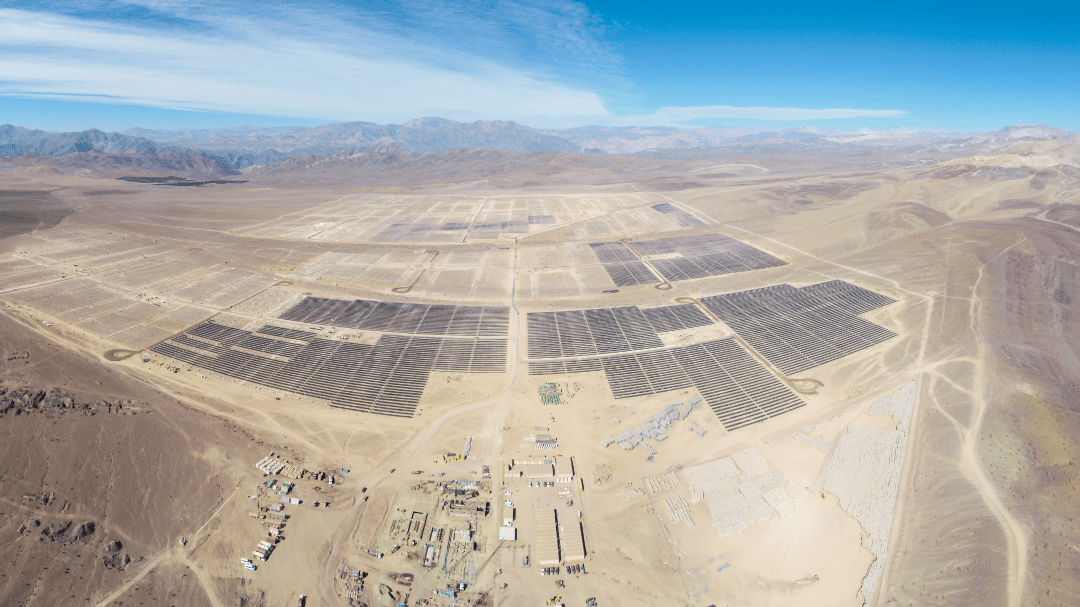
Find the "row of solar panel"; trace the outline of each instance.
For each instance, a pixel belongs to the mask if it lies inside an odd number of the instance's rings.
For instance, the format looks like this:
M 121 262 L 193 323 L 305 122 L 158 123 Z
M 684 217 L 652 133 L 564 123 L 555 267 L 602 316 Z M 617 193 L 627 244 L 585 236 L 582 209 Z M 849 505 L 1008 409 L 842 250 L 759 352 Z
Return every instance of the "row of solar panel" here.
M 330 401 L 332 406 L 385 415 L 411 417 L 432 371 L 475 373 L 503 373 L 506 369 L 506 341 L 501 339 L 449 338 L 418 336 L 384 335 L 373 345 L 317 338 L 306 332 L 268 325 L 253 333 L 208 321 L 151 348 L 155 352 L 222 375 L 306 396 Z
M 732 430 L 776 416 L 802 406 L 803 402 L 777 378 L 770 373 L 731 338 L 658 351 L 642 352 L 571 361 L 542 361 L 529 363 L 529 375 L 566 374 L 604 370 L 614 398 L 621 399 L 655 394 L 692 387 L 696 388 L 726 428 Z
M 643 261 L 630 261 L 626 262 L 621 262 L 609 263 L 602 265 L 616 286 L 621 287 L 655 284 L 659 282 L 656 276 L 648 266 Z
M 732 328 L 768 361 L 787 376 L 835 360 L 895 337 L 895 333 L 856 316 L 896 301 L 891 298 L 838 279 L 798 289 L 786 284 L 703 298 L 702 303 Z M 529 362 L 530 375 L 577 373 L 604 370 L 615 398 L 627 398 L 695 386 L 729 430 L 763 420 L 801 406 L 802 402 L 733 340 L 725 339 L 703 344 L 671 349 L 574 360 Z M 567 356 L 588 356 L 587 340 L 580 336 L 581 323 L 571 312 L 529 314 L 529 358 L 545 358 L 541 354 L 559 352 Z M 702 313 L 696 307 L 690 305 L 642 310 L 657 332 L 669 314 Z M 563 319 L 568 319 L 569 339 L 563 340 Z M 600 334 L 610 334 L 610 328 L 600 327 Z
M 853 311 L 867 310 L 891 303 L 892 299 L 840 281 L 833 281 L 801 289 L 784 284 L 759 289 L 702 298 L 701 302 L 787 376 L 839 359 L 892 338 L 895 333 L 855 315 Z
M 743 272 L 785 265 L 783 261 L 745 244 L 744 248 L 731 251 L 668 259 L 658 259 L 650 262 L 668 281 L 688 280 Z
M 368 300 L 342 300 L 312 297 L 307 297 L 279 316 L 282 320 L 352 329 L 399 333 L 432 335 L 491 336 L 507 336 L 509 324 L 509 308 L 505 306 L 466 306 L 372 301 Z
M 673 220 L 681 227 L 687 228 L 705 226 L 705 223 L 690 213 L 679 208 L 669 203 L 663 203 L 651 206 L 653 209 Z
M 692 304 L 642 310 L 635 306 L 552 312 L 531 312 L 527 314 L 528 353 L 529 359 L 560 358 L 606 354 L 664 347 L 657 333 L 709 325 L 714 322 Z
M 620 287 L 652 284 L 660 281 L 653 270 L 660 273 L 666 281 L 681 281 L 755 270 L 785 265 L 785 262 L 748 244 L 720 234 L 704 234 L 633 242 L 628 245 L 621 242 L 590 243 L 591 248 L 615 284 Z M 648 260 L 651 268 L 639 258 L 637 254 L 647 257 L 676 254 L 680 256 Z M 687 216 L 686 221 L 699 220 L 668 204 L 672 217 L 681 213 Z M 666 205 L 657 205 L 652 208 L 662 207 Z

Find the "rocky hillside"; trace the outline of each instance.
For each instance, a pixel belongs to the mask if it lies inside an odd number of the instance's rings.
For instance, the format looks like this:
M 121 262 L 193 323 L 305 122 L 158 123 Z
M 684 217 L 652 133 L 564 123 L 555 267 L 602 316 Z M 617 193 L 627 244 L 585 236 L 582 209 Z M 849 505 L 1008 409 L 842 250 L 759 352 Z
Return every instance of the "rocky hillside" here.
M 94 151 L 125 154 L 179 151 L 201 153 L 232 169 L 270 165 L 287 158 L 316 156 L 341 158 L 362 150 L 392 145 L 419 155 L 463 148 L 483 149 L 522 153 L 559 152 L 644 156 L 687 159 L 743 155 L 842 154 L 933 149 L 944 151 L 1001 145 L 1020 140 L 1077 139 L 1077 133 L 1038 125 L 1016 125 L 991 133 L 964 134 L 945 131 L 844 131 L 807 128 L 765 129 L 714 127 L 683 129 L 667 127 L 614 127 L 590 126 L 559 130 L 538 130 L 509 121 L 479 121 L 468 123 L 428 116 L 397 125 L 362 122 L 348 122 L 310 127 L 266 127 L 252 126 L 205 129 L 158 130 L 135 128 L 117 134 L 93 130 L 57 134 L 8 125 L 0 126 L 0 155 L 15 156 L 34 154 L 57 157 Z

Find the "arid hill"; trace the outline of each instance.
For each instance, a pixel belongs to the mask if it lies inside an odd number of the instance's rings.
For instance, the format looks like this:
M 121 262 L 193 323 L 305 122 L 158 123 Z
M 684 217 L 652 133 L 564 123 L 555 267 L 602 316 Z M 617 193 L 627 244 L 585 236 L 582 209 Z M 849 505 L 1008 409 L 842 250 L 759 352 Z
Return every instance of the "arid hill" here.
M 175 150 L 159 153 L 151 151 L 132 153 L 109 153 L 96 150 L 91 150 L 52 157 L 33 154 L 4 158 L 0 157 L 0 162 L 15 166 L 49 166 L 70 174 L 99 177 L 144 176 L 178 176 L 209 179 L 239 175 L 239 172 L 202 153 Z

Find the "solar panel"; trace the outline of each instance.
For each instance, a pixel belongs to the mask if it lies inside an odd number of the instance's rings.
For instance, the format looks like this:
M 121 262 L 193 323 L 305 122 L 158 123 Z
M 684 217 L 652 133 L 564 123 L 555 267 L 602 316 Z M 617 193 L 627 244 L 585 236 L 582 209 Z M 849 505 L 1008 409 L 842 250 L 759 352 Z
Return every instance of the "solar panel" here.
M 397 333 L 431 335 L 506 336 L 509 331 L 509 316 L 510 310 L 508 306 L 461 306 L 390 302 L 378 302 L 366 300 L 339 300 L 308 297 L 277 317 L 284 320 L 353 329 Z
M 864 290 L 849 289 L 841 285 L 824 283 L 827 287 L 797 289 L 785 284 L 758 289 L 702 298 L 702 303 L 726 323 L 771 363 L 787 375 L 795 374 L 849 355 L 895 337 L 895 333 L 857 316 L 851 312 L 874 305 L 885 305 L 887 298 Z
M 750 245 L 721 234 L 699 234 L 686 236 L 679 236 L 631 242 L 634 251 L 643 256 L 668 281 L 690 280 L 780 266 L 785 262 Z M 657 280 L 646 264 L 636 258 L 627 257 L 624 251 L 628 249 L 623 242 L 591 243 L 593 250 L 617 286 L 630 286 L 655 283 Z M 702 223 L 692 215 L 672 205 L 666 203 L 651 207 L 674 218 L 680 217 L 691 228 Z
M 253 333 L 207 322 L 155 345 L 152 351 L 226 376 L 330 402 L 330 406 L 383 415 L 411 417 L 432 371 L 475 373 L 505 373 L 507 360 L 507 339 L 455 338 L 385 334 L 373 345 L 316 338 L 311 333 L 267 325 Z M 416 307 L 398 306 L 395 312 L 402 325 L 411 325 L 429 310 Z M 492 308 L 493 322 L 498 327 L 501 308 Z M 319 308 L 325 309 L 328 302 L 320 302 Z M 306 341 L 288 340 L 303 337 Z

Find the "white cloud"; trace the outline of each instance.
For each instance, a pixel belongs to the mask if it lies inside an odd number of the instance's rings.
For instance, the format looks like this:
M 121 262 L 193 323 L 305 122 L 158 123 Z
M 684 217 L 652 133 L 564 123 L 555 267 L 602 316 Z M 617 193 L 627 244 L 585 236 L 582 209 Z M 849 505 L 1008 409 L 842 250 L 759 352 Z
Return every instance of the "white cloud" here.
M 736 120 L 755 120 L 775 122 L 798 122 L 802 123 L 823 120 L 862 118 L 901 118 L 909 114 L 905 110 L 887 110 L 840 108 L 823 109 L 718 106 L 663 107 L 650 114 L 626 115 L 614 115 L 607 111 L 598 114 L 579 116 L 532 116 L 527 119 L 529 125 L 551 128 L 570 125 L 633 126 L 651 126 L 686 127 L 704 121 L 731 119 Z
M 162 32 L 130 25 L 9 9 L 0 11 L 0 94 L 28 96 L 81 96 L 89 99 L 165 107 L 332 119 L 407 120 L 425 107 L 444 107 L 482 117 L 518 117 L 536 114 L 561 115 L 603 113 L 603 104 L 595 94 L 548 82 L 526 72 L 477 57 L 445 53 L 440 49 L 398 40 L 379 33 L 336 25 L 323 39 L 289 33 L 305 28 L 285 28 L 260 21 L 249 21 L 243 29 L 232 24 L 230 34 Z
M 620 61 L 604 39 L 603 25 L 583 5 L 567 0 L 558 0 L 541 5 L 502 0 L 477 5 L 439 0 L 406 0 L 394 14 L 352 12 L 330 4 L 267 4 L 245 9 L 223 9 L 194 1 L 154 0 L 82 0 L 78 14 L 0 8 L 0 96 L 64 99 L 249 114 L 398 123 L 439 110 L 440 115 L 460 120 L 509 119 L 537 127 L 597 125 L 685 126 L 693 121 L 731 119 L 790 121 L 905 116 L 901 110 L 825 109 L 714 106 L 661 108 L 649 115 L 616 116 L 609 112 L 595 92 L 561 82 L 553 65 L 581 59 L 576 69 L 606 70 Z M 133 7 L 152 15 L 124 16 Z
M 678 124 L 696 120 L 719 119 L 742 119 L 780 121 L 802 121 L 874 117 L 881 118 L 900 117 L 906 115 L 906 111 L 894 110 L 851 109 L 846 108 L 830 109 L 781 108 L 765 107 L 736 107 L 719 105 L 715 106 L 681 107 L 663 107 L 649 115 L 619 117 L 619 121 L 628 124 L 643 124 L 647 121 L 658 121 L 665 124 Z

